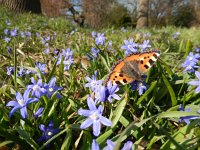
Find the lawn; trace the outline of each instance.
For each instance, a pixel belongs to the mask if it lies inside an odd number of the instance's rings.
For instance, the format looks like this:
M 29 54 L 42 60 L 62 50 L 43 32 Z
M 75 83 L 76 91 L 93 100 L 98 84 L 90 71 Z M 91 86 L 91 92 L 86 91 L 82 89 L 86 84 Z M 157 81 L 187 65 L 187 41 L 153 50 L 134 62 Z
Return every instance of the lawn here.
M 105 148 L 110 149 L 178 149 L 183 150 L 188 149 L 192 150 L 199 149 L 200 141 L 200 61 L 200 30 L 196 28 L 183 28 L 169 27 L 145 29 L 138 30 L 129 28 L 111 28 L 96 30 L 78 27 L 68 21 L 64 17 L 58 18 L 51 18 L 30 14 L 17 14 L 0 9 L 0 67 L 0 149 L 42 149 L 91 149 L 96 150 Z M 127 84 L 114 84 L 122 81 Z

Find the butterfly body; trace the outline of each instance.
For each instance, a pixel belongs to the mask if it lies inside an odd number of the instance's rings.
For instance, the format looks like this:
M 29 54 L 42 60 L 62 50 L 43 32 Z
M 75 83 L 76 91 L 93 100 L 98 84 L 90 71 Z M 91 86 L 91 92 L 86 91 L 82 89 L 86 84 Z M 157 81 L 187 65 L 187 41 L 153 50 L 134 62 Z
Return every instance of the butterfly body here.
M 132 53 L 121 60 L 116 64 L 113 66 L 112 70 L 107 79 L 105 82 L 112 81 L 114 85 L 115 84 L 119 84 L 119 83 L 123 84 L 127 84 L 132 82 L 136 80 L 141 81 L 142 79 L 142 75 L 146 73 L 153 65 L 157 60 L 160 55 L 160 51 L 156 50 L 152 50 L 154 51 L 149 51 Z

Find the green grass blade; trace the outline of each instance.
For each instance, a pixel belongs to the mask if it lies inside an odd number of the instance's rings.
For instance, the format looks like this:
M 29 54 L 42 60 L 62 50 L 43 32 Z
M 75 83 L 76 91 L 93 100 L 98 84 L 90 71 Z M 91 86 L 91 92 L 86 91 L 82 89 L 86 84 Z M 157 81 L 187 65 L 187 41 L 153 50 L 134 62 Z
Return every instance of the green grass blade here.
M 184 58 L 186 58 L 191 50 L 192 50 L 192 45 L 191 40 L 188 40 L 186 44 L 186 48 Z
M 16 127 L 17 130 L 19 134 L 32 148 L 36 150 L 39 148 L 38 144 L 31 138 L 33 137 L 29 137 L 31 136 L 24 130 L 20 127 Z
M 157 83 L 157 81 L 153 81 L 155 82 L 152 82 L 150 87 L 149 88 L 138 100 L 136 104 L 138 105 L 144 100 L 146 99 L 144 98 L 148 97 L 146 96 L 150 94 L 152 90 L 156 87 Z
M 118 105 L 113 113 L 112 120 L 111 118 L 112 124 L 111 128 L 113 128 L 118 122 L 120 118 L 121 117 L 126 105 L 127 101 L 127 96 L 124 97 L 126 98 L 121 99 Z M 127 95 L 126 93 L 125 95 Z
M 162 78 L 170 94 L 172 105 L 173 106 L 174 106 L 178 103 L 177 102 L 176 98 L 175 93 L 172 87 L 167 79 L 164 74 L 162 74 Z

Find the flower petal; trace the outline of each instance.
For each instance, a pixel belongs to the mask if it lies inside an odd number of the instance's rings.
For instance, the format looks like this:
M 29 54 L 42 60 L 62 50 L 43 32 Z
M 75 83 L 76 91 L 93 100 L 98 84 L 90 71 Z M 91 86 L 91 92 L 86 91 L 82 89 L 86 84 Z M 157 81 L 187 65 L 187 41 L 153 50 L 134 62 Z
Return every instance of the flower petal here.
M 90 111 L 91 112 L 90 110 L 85 110 L 81 108 L 78 110 L 78 114 L 84 116 L 88 117 L 89 116 L 91 115 Z
M 9 116 L 10 118 L 14 112 L 18 110 L 17 109 L 21 108 L 21 106 L 19 105 L 17 106 L 16 106 L 10 111 Z
M 200 72 L 196 71 L 195 70 L 195 74 L 200 81 Z
M 18 92 L 17 91 L 16 96 L 17 101 L 22 100 L 23 100 L 23 99 L 22 95 Z
M 127 141 L 124 145 L 122 149 L 120 150 L 132 150 L 132 145 L 134 144 L 130 141 Z
M 27 89 L 24 93 L 23 95 L 24 99 L 24 101 L 28 101 L 27 100 L 29 96 L 29 92 L 30 94 L 31 89 Z
M 195 91 L 195 93 L 199 93 L 200 91 L 200 86 L 198 86 Z
M 99 146 L 95 139 L 93 139 L 92 146 L 91 150 L 100 150 Z
M 55 85 L 56 79 L 54 76 L 49 82 L 49 86 L 52 87 L 56 86 Z
M 101 116 L 100 120 L 102 124 L 104 124 L 106 126 L 112 126 L 112 122 L 108 119 L 102 116 Z
M 39 127 L 42 132 L 46 132 L 46 128 L 45 125 L 41 124 L 40 123 Z
M 88 97 L 87 99 L 87 103 L 90 110 L 96 110 L 97 109 L 94 101 L 91 97 Z
M 200 85 L 200 82 L 198 81 L 191 81 L 189 82 L 188 83 L 188 84 L 193 85 Z
M 17 101 L 9 101 L 6 105 L 7 107 L 12 106 L 14 107 L 19 105 Z
M 33 102 L 38 102 L 38 98 L 29 98 L 26 103 L 26 105 Z
M 95 121 L 93 124 L 93 133 L 96 137 L 97 136 L 100 134 L 100 129 L 101 125 L 99 121 Z
M 83 129 L 88 128 L 93 122 L 93 120 L 89 118 L 87 119 L 81 124 L 80 128 Z
M 21 115 L 23 118 L 27 118 L 28 114 L 27 113 L 27 108 L 26 107 L 22 107 L 20 110 Z

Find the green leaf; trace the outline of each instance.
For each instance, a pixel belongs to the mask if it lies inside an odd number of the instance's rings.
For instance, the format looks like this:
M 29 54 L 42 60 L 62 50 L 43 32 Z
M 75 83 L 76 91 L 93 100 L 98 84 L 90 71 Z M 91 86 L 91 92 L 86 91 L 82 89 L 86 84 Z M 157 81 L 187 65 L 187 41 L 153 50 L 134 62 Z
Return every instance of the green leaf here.
M 125 129 L 120 135 L 117 141 L 116 142 L 115 146 L 113 150 L 119 150 L 121 143 L 122 142 L 129 136 L 132 134 L 139 128 L 148 121 L 155 117 L 156 116 L 152 116 L 152 117 L 142 120 L 139 122 L 135 123 L 134 121 L 126 128 Z
M 0 148 L 7 145 L 11 143 L 13 143 L 13 141 L 4 141 L 0 143 Z M 2 150 L 3 150 L 3 149 L 2 148 Z
M 152 145 L 165 137 L 165 135 L 160 135 L 162 136 L 154 136 L 150 141 L 148 144 L 146 150 L 147 148 L 147 150 L 152 148 Z
M 184 58 L 186 58 L 191 50 L 192 49 L 192 45 L 191 40 L 188 40 L 186 44 L 186 48 Z
M 61 150 L 65 150 L 70 148 L 70 145 L 72 141 L 72 133 L 70 129 L 68 130 L 67 131 L 67 135 L 66 133 L 65 140 L 63 142 L 62 147 L 61 145 Z
M 177 102 L 176 98 L 175 93 L 169 82 L 165 76 L 166 75 L 162 74 L 162 77 L 165 84 L 170 94 L 172 103 L 172 106 L 174 106 L 178 103 Z
M 6 96 L 10 99 L 12 99 L 9 94 L 5 92 L 1 87 L 0 89 L 0 93 L 4 94 Z
M 41 146 L 38 150 L 42 150 L 43 149 L 52 141 L 63 134 L 66 133 L 67 130 L 69 130 L 69 127 L 66 127 L 65 129 L 61 131 L 57 134 L 55 135 Z
M 184 44 L 183 46 L 184 42 L 184 39 L 183 41 L 182 39 L 179 45 L 179 53 L 181 53 L 183 49 Z
M 185 146 L 183 147 L 190 147 L 190 145 L 195 145 L 195 142 L 196 144 L 198 139 L 192 139 L 193 136 L 194 138 L 194 130 L 196 125 L 198 124 L 199 120 L 196 120 L 190 123 L 190 124 L 185 126 L 181 128 L 176 132 L 172 135 L 172 138 L 176 141 L 180 143 L 182 143 L 180 144 Z M 171 140 L 167 140 L 161 147 L 162 150 L 173 149 L 177 149 Z M 190 140 L 189 142 L 187 141 Z
M 175 117 L 178 118 L 188 116 L 199 116 L 200 118 L 200 114 L 199 114 L 195 111 L 196 112 L 190 111 L 192 112 L 180 111 L 167 111 L 169 112 L 165 112 L 158 114 L 158 116 L 156 117 L 161 118 L 171 118 Z
M 56 73 L 56 69 L 58 58 L 58 56 L 56 60 L 54 63 L 52 70 L 49 75 L 47 81 L 48 82 L 51 80 L 52 76 Z
M 118 122 L 120 118 L 121 117 L 127 102 L 127 96 L 126 97 L 121 100 L 120 100 L 118 105 L 113 113 L 112 120 L 111 118 L 112 124 L 111 128 L 113 128 Z M 128 94 L 124 94 L 126 95 Z
M 101 61 L 107 70 L 109 72 L 110 72 L 110 68 L 107 62 L 106 63 L 106 59 L 101 55 L 99 55 L 101 59 Z
M 96 139 L 97 143 L 101 144 L 102 143 L 106 141 L 109 137 L 110 136 L 112 136 L 110 135 L 114 133 L 114 129 L 111 129 L 109 130 L 100 136 Z
M 146 98 L 148 94 L 150 94 L 153 89 L 154 89 L 157 84 L 157 81 L 153 81 L 155 82 L 152 82 L 150 87 L 149 88 L 138 100 L 136 104 L 138 105 Z
M 30 136 L 25 130 L 18 126 L 19 127 L 16 127 L 17 130 L 19 134 L 32 148 L 37 150 L 39 147 L 38 145 Z

